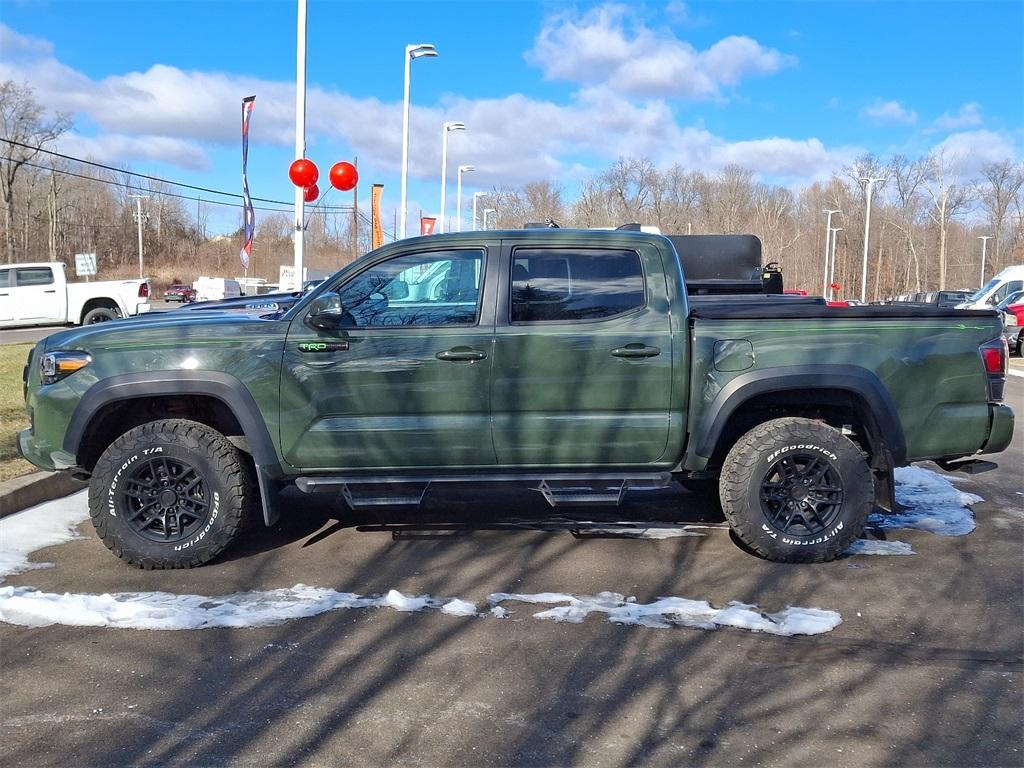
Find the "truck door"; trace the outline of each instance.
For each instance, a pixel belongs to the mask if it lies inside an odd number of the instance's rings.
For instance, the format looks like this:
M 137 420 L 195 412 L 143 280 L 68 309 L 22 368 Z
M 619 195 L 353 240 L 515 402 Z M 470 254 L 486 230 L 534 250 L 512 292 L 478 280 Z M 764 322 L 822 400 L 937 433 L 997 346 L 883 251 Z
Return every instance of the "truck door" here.
M 495 458 L 490 432 L 488 389 L 493 335 L 493 279 L 485 280 L 489 251 L 497 252 L 497 242 L 492 245 L 455 246 L 397 250 L 372 262 L 361 271 L 338 277 L 328 290 L 340 296 L 342 327 L 330 332 L 314 329 L 306 321 L 308 310 L 292 321 L 286 345 L 281 396 L 281 445 L 287 462 L 304 470 L 318 469 L 494 466 Z
M 10 289 L 14 302 L 14 318 L 18 321 L 66 323 L 66 290 L 63 283 L 58 285 L 52 268 L 48 266 L 33 266 L 31 267 L 15 267 L 14 272 L 14 287 Z
M 503 252 L 492 379 L 492 426 L 498 461 L 502 465 L 555 466 L 645 465 L 657 462 L 665 454 L 670 428 L 673 352 L 665 279 L 659 253 L 652 247 L 574 247 L 563 244 L 537 245 L 507 245 Z

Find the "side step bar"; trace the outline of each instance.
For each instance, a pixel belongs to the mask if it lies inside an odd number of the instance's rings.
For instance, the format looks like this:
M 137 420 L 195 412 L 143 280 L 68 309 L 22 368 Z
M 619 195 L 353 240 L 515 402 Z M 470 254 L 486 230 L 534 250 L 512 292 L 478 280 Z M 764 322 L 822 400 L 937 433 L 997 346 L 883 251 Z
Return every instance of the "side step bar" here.
M 552 507 L 571 505 L 620 505 L 628 490 L 654 490 L 668 486 L 672 480 L 671 472 L 641 473 L 568 473 L 534 474 L 508 473 L 425 476 L 421 478 L 407 475 L 385 476 L 300 477 L 295 482 L 296 488 L 305 493 L 340 492 L 348 505 L 354 509 L 379 506 L 420 506 L 432 484 L 439 483 L 449 484 L 472 483 L 538 483 L 531 489 L 541 493 Z

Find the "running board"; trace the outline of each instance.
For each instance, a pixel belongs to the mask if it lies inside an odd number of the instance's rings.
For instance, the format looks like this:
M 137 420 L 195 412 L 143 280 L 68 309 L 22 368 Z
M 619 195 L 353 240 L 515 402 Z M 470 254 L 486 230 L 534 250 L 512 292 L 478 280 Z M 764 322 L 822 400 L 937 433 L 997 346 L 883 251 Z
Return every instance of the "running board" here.
M 383 506 L 420 506 L 432 484 L 535 482 L 539 484 L 531 489 L 540 492 L 552 507 L 575 505 L 620 505 L 628 490 L 652 490 L 667 487 L 673 479 L 670 472 L 659 473 L 587 473 L 522 474 L 516 473 L 424 476 L 420 478 L 407 475 L 382 476 L 300 477 L 295 482 L 296 488 L 305 493 L 340 492 L 348 505 L 353 509 Z

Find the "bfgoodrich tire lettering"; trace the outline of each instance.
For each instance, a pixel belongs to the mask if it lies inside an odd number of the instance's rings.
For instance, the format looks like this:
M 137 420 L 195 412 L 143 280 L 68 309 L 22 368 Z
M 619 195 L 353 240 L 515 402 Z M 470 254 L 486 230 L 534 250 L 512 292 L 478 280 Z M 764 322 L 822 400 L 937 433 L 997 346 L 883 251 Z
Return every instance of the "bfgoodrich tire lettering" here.
M 121 436 L 105 450 L 95 467 L 89 489 L 90 517 L 100 538 L 113 553 L 126 562 L 148 569 L 188 568 L 202 565 L 217 556 L 236 539 L 257 497 L 251 471 L 241 453 L 220 433 L 200 423 L 184 420 L 159 420 L 142 425 Z
M 768 421 L 752 429 L 735 443 L 725 459 L 719 485 L 723 511 L 735 534 L 751 550 L 767 559 L 782 562 L 821 562 L 837 558 L 860 534 L 874 501 L 873 476 L 859 447 L 836 429 L 809 419 L 791 417 Z

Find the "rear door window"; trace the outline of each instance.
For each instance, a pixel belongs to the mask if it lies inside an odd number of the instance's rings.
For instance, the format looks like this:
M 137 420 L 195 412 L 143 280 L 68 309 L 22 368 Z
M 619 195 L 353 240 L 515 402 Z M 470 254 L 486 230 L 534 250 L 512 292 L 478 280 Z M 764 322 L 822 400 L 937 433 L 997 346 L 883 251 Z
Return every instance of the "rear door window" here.
M 31 286 L 48 285 L 54 283 L 52 269 L 48 267 L 28 267 L 24 268 L 15 268 L 16 286 Z
M 510 285 L 511 323 L 592 321 L 610 318 L 641 308 L 646 304 L 644 276 L 639 254 L 631 250 L 584 248 L 517 248 L 513 251 Z

